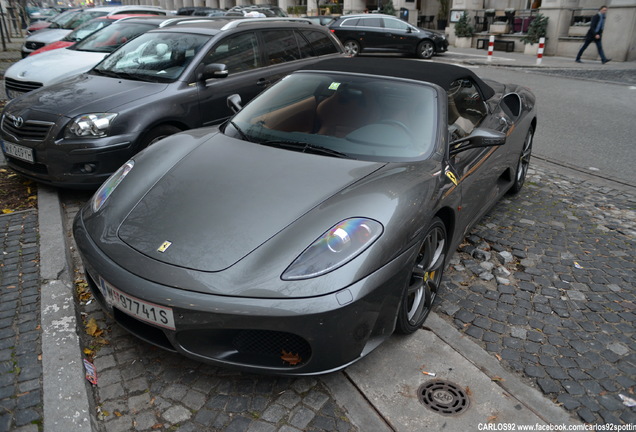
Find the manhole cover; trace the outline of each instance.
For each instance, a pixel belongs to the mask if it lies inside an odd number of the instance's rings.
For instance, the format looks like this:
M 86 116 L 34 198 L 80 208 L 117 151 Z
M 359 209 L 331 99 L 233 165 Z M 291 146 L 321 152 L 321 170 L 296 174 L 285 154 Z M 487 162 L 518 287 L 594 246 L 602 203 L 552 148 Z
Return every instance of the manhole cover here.
M 418 398 L 427 408 L 442 415 L 451 416 L 460 414 L 469 407 L 469 399 L 465 392 L 457 385 L 451 382 L 442 380 L 434 380 L 423 384 L 418 390 Z

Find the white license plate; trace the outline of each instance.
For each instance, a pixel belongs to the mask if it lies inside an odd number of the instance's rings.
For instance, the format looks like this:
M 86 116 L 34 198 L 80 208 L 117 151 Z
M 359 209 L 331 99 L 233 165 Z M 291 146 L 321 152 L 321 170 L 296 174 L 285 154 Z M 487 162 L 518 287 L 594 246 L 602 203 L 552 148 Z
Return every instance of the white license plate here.
M 33 150 L 30 148 L 11 143 L 4 141 L 3 145 L 5 153 L 16 158 L 32 163 L 34 163 L 34 159 Z
M 109 304 L 118 309 L 139 319 L 164 328 L 175 330 L 174 316 L 172 309 L 144 301 L 122 292 L 100 277 L 99 279 L 100 289 L 106 300 Z

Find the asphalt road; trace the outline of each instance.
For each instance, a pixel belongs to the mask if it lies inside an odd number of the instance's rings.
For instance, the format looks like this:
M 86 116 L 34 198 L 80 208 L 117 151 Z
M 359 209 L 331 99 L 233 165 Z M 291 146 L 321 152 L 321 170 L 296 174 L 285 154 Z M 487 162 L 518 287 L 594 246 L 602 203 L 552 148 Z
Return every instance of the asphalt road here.
M 497 68 L 480 67 L 476 72 L 481 76 L 503 82 L 520 83 L 531 89 L 537 96 L 539 115 L 539 121 L 534 143 L 534 155 L 567 166 L 576 168 L 584 172 L 636 186 L 636 171 L 632 168 L 636 157 L 636 105 L 634 101 L 636 94 L 636 85 L 629 85 L 630 80 L 623 77 L 623 84 L 610 83 L 602 80 L 602 71 L 583 71 L 561 70 L 548 71 L 533 69 Z

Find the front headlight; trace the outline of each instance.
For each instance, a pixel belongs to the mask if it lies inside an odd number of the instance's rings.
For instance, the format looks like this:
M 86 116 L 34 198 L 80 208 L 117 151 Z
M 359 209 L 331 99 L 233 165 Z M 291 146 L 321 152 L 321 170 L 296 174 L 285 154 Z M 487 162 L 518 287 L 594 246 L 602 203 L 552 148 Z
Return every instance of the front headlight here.
M 103 137 L 108 135 L 108 130 L 112 122 L 117 115 L 116 113 L 93 113 L 79 116 L 72 120 L 66 129 L 66 138 L 88 137 Z
M 132 169 L 134 166 L 134 160 L 130 160 L 122 166 L 106 180 L 92 197 L 92 208 L 93 212 L 98 211 L 104 204 L 115 189 Z
M 383 233 L 383 226 L 375 220 L 364 218 L 352 218 L 340 222 L 325 233 L 303 252 L 285 271 L 282 276 L 282 280 L 292 280 L 313 278 L 325 274 L 338 268 L 350 261 L 367 249 Z

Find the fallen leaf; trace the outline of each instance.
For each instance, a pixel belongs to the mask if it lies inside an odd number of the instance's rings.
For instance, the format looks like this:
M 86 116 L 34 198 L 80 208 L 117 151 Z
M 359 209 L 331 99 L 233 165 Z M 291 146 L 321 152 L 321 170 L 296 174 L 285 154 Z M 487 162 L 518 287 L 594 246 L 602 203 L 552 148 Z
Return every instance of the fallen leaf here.
M 468 385 L 465 389 L 466 394 L 469 396 L 473 395 L 472 394 L 472 392 L 469 386 Z
M 491 380 L 494 381 L 498 382 L 505 381 L 504 379 L 498 376 L 494 376 L 496 377 L 492 377 Z
M 121 417 L 123 414 L 122 413 L 118 411 L 114 411 L 113 414 L 117 417 Z
M 13 213 L 13 210 L 7 209 L 3 209 L 2 212 L 4 214 L 8 214 Z
M 95 319 L 96 318 L 91 318 L 87 324 L 86 325 L 86 333 L 94 337 L 99 337 L 104 332 L 99 327 Z
M 155 429 L 155 430 L 163 428 L 163 424 L 159 423 L 156 424 L 151 427 L 151 429 Z
M 283 348 L 281 358 L 283 361 L 288 363 L 292 365 L 292 366 L 297 364 L 301 362 L 302 360 L 298 353 L 294 354 L 290 352 L 286 352 Z
M 492 423 L 496 421 L 497 420 L 497 416 L 495 415 L 488 417 L 487 421 L 488 423 Z
M 88 356 L 93 357 L 95 353 L 95 351 L 89 348 L 84 348 L 83 353 Z
M 502 357 L 498 354 L 495 353 L 495 357 L 500 361 L 502 361 Z

